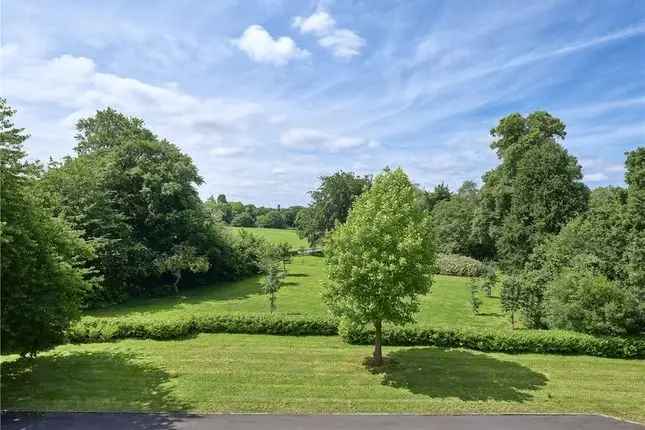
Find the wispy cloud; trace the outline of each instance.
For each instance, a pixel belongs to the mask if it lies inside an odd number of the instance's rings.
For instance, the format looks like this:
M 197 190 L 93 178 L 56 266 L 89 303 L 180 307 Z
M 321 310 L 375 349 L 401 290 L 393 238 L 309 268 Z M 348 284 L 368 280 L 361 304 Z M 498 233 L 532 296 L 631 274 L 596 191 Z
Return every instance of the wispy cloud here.
M 350 58 L 360 55 L 362 50 L 366 44 L 365 40 L 354 31 L 346 28 L 337 28 L 336 22 L 329 12 L 320 8 L 315 12 L 307 17 L 296 16 L 292 22 L 293 27 L 298 28 L 302 34 L 313 33 L 318 37 L 318 41 L 321 46 L 331 51 L 334 56 L 341 58 Z

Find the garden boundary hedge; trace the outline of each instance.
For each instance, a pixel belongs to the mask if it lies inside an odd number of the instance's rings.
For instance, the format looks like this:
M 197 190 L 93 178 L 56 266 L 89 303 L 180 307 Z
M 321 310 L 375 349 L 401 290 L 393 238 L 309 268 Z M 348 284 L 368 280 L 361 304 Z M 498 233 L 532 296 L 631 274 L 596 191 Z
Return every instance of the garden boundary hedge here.
M 570 355 L 585 355 L 614 358 L 645 358 L 645 338 L 600 337 L 572 332 L 553 330 L 520 330 L 509 332 L 477 331 L 442 329 L 413 326 L 408 327 L 388 327 L 383 330 L 383 345 L 398 346 L 424 346 L 457 347 L 489 352 L 518 353 L 536 353 Z M 351 344 L 372 344 L 374 340 L 373 328 L 343 325 L 339 331 L 344 340 Z
M 171 320 L 152 320 L 144 318 L 104 318 L 86 317 L 71 326 L 67 333 L 67 340 L 73 343 L 103 342 L 129 338 L 162 340 L 181 339 L 201 333 L 225 333 L 303 336 L 331 336 L 339 334 L 349 344 L 373 344 L 374 330 L 368 327 L 342 324 L 330 319 L 305 318 L 266 314 L 221 314 L 204 317 L 193 317 Z M 383 344 L 390 346 L 433 346 L 472 349 L 487 352 L 522 353 L 535 353 L 581 355 L 616 358 L 645 358 L 645 338 L 598 337 L 579 333 L 553 330 L 483 331 L 461 330 L 415 326 L 398 327 L 388 326 L 383 329 Z
M 337 334 L 337 324 L 334 320 L 318 319 L 309 319 L 257 314 L 238 315 L 234 314 L 222 314 L 204 317 L 194 317 L 170 320 L 153 320 L 142 318 L 98 318 L 86 317 L 71 326 L 67 333 L 68 340 L 73 343 L 101 342 L 129 338 L 164 340 L 185 338 L 200 333 L 237 333 L 303 336 L 304 335 L 323 335 L 328 336 Z

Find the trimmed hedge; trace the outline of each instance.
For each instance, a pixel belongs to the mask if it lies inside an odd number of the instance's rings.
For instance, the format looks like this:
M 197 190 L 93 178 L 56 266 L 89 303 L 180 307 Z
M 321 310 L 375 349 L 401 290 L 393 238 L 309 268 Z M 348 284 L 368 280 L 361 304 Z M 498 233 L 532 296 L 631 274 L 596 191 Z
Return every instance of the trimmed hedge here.
M 103 342 L 120 339 L 131 338 L 164 340 L 185 338 L 200 333 L 236 333 L 302 336 L 303 335 L 337 335 L 337 322 L 331 320 L 319 319 L 308 319 L 260 314 L 230 315 L 224 314 L 205 317 L 180 319 L 163 321 L 140 318 L 95 318 L 87 317 L 70 327 L 67 333 L 67 339 L 73 343 Z
M 335 320 L 317 319 L 261 314 L 221 314 L 204 317 L 194 317 L 163 321 L 140 318 L 101 318 L 85 317 L 67 330 L 67 340 L 73 343 L 103 342 L 129 338 L 163 340 L 180 339 L 202 333 L 232 333 L 300 336 L 313 335 L 331 336 L 340 334 L 345 341 L 351 344 L 373 344 L 374 329 L 342 324 L 340 328 Z M 383 344 L 393 346 L 423 346 L 460 347 L 488 352 L 568 354 L 618 358 L 645 358 L 645 338 L 598 337 L 571 332 L 552 330 L 534 330 L 505 332 L 456 330 L 416 326 L 402 327 L 389 326 L 383 330 Z
M 616 358 L 645 358 L 645 339 L 639 338 L 599 337 L 583 334 L 552 330 L 541 330 L 506 332 L 453 330 L 419 327 L 388 327 L 383 330 L 383 344 L 393 346 L 423 346 L 460 347 L 487 352 L 522 353 L 538 353 L 576 355 L 585 355 Z M 340 333 L 344 340 L 351 344 L 373 344 L 374 336 L 373 328 L 341 325 Z
M 484 275 L 486 271 L 485 264 L 477 260 L 470 257 L 454 254 L 439 254 L 437 257 L 435 272 L 442 275 L 462 276 L 473 277 L 479 277 Z

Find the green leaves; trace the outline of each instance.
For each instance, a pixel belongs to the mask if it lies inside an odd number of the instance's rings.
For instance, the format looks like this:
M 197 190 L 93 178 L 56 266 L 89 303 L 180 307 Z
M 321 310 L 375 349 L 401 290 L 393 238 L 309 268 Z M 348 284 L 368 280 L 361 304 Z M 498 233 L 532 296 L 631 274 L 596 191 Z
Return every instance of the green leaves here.
M 46 208 L 35 189 L 36 181 L 40 174 L 40 167 L 24 161 L 25 154 L 22 144 L 27 137 L 21 129 L 14 127 L 12 120 L 14 111 L 8 107 L 5 100 L 0 99 L 0 152 L 2 163 L 0 173 L 0 225 L 2 229 L 1 251 L 2 259 L 1 282 L 1 336 L 3 353 L 15 352 L 32 355 L 61 341 L 65 330 L 73 319 L 78 317 L 78 309 L 81 293 L 92 288 L 93 284 L 89 272 L 80 267 L 79 260 L 91 258 L 94 250 L 62 219 L 56 217 Z
M 429 290 L 434 259 L 430 216 L 416 205 L 415 189 L 403 171 L 399 169 L 383 173 L 376 178 L 371 188 L 355 201 L 346 223 L 338 226 L 329 236 L 325 248 L 330 280 L 323 298 L 335 315 L 348 317 L 357 322 L 365 323 L 380 320 L 398 323 L 410 322 L 418 308 L 417 294 L 426 294 Z

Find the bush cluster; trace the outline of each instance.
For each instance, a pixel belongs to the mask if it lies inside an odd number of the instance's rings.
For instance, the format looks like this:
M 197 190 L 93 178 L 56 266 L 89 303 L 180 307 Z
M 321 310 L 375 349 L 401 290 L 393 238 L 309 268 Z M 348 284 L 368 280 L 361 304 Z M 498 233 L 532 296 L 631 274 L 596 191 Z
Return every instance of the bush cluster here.
M 71 326 L 67 332 L 67 338 L 70 342 L 77 343 L 106 342 L 119 339 L 130 338 L 165 340 L 185 338 L 200 333 L 235 333 L 301 336 L 308 335 L 337 335 L 337 324 L 334 320 L 289 317 L 260 314 L 248 314 L 242 315 L 226 314 L 195 318 L 195 317 L 171 320 L 153 320 L 142 318 L 96 318 L 86 317 L 79 322 Z
M 435 271 L 435 273 L 445 275 L 475 277 L 483 276 L 486 272 L 486 265 L 479 261 L 470 257 L 453 254 L 438 254 Z
M 487 352 L 522 353 L 539 353 L 577 355 L 585 355 L 616 358 L 645 358 L 645 340 L 634 338 L 608 337 L 599 337 L 583 334 L 553 330 L 547 331 L 542 330 L 513 332 L 472 331 L 419 327 L 389 327 L 383 330 L 383 344 L 393 346 L 431 346 L 467 348 Z M 347 325 L 341 325 L 339 331 L 344 340 L 351 344 L 372 344 L 374 340 L 374 331 L 366 327 Z

